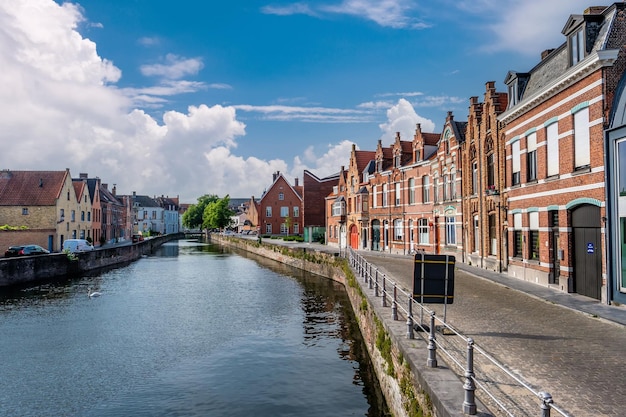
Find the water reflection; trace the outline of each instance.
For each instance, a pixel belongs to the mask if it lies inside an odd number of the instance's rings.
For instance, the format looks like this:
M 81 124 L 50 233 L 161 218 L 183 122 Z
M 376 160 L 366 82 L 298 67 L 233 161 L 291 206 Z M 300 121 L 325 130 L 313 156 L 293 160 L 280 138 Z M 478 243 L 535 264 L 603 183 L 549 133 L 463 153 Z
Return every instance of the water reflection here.
M 84 416 L 205 416 L 293 415 L 304 416 L 350 415 L 381 416 L 386 410 L 343 287 L 333 282 L 275 262 L 200 242 L 181 241 L 167 244 L 153 254 L 125 267 L 90 276 L 2 292 L 0 296 L 0 356 L 12 359 L 0 362 L 0 415 L 39 416 L 43 415 Z M 87 287 L 102 292 L 102 297 L 91 299 L 87 296 Z

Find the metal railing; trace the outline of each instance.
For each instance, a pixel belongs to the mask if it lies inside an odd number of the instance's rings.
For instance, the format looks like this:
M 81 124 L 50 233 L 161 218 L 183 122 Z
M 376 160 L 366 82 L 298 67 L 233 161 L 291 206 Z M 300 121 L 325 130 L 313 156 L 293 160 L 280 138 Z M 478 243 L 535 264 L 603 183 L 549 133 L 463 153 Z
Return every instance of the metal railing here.
M 465 414 L 472 415 L 477 414 L 475 394 L 478 389 L 480 400 L 489 407 L 495 407 L 508 417 L 530 416 L 550 417 L 552 409 L 562 417 L 573 417 L 562 408 L 556 405 L 548 392 L 537 390 L 513 371 L 498 361 L 472 339 L 462 334 L 443 318 L 413 298 L 413 294 L 406 291 L 363 257 L 349 248 L 348 257 L 350 265 L 367 288 L 373 291 L 374 298 L 381 298 L 381 307 L 390 307 L 391 319 L 395 321 L 405 319 L 407 326 L 406 338 L 414 339 L 416 331 L 427 343 L 428 355 L 426 366 L 430 368 L 437 368 L 437 352 L 443 355 L 448 366 L 463 380 L 464 398 L 462 409 Z M 451 337 L 437 338 L 437 330 L 440 334 Z M 428 324 L 424 323 L 424 316 L 428 317 Z

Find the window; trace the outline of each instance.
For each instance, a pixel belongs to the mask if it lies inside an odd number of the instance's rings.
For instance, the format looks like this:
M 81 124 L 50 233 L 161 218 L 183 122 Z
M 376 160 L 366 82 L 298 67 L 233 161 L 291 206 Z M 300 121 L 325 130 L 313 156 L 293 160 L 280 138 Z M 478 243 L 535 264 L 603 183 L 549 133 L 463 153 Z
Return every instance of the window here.
M 284 235 L 290 234 L 289 233 L 289 229 L 287 224 L 285 223 L 281 223 L 280 228 L 280 233 Z
M 451 200 L 452 199 L 456 199 L 456 172 L 454 172 L 451 174 L 450 186 L 450 191 L 449 191 Z
M 496 231 L 496 214 L 490 214 L 488 219 L 489 225 L 489 240 L 490 244 L 489 253 L 491 255 L 497 255 L 497 249 L 498 245 Z
M 401 184 L 400 182 L 396 182 L 395 185 L 395 205 L 398 206 L 401 204 Z
M 508 107 L 510 108 L 516 104 L 517 104 L 518 98 L 518 81 L 516 78 L 512 83 L 508 85 L 508 91 L 509 105 Z
M 81 211 L 81 221 L 85 221 L 85 212 L 83 211 Z
M 70 198 L 70 193 L 68 190 L 67 195 L 67 199 L 69 202 Z
M 409 181 L 409 204 L 415 204 L 415 180 L 414 178 L 410 178 Z
M 539 214 L 536 210 L 535 212 L 529 212 L 529 259 L 534 260 L 539 260 Z
M 60 213 L 59 222 L 65 221 L 64 220 L 64 208 L 63 210 L 61 207 L 59 215 Z
M 552 123 L 546 128 L 547 148 L 547 177 L 558 175 L 559 173 L 559 152 L 558 129 L 558 123 Z
M 269 223 L 264 226 L 266 226 L 265 228 L 265 232 L 269 234 L 273 233 L 272 232 L 272 224 L 269 224 Z
M 443 197 L 444 201 L 446 201 L 450 199 L 449 191 L 449 187 L 450 179 L 448 174 L 445 174 L 443 177 Z
M 376 208 L 377 206 L 377 189 L 378 189 L 377 185 L 374 185 L 372 188 L 372 197 L 373 195 L 372 202 L 372 208 Z
M 383 184 L 382 197 L 382 206 L 387 208 L 388 186 L 387 184 Z
M 398 241 L 402 241 L 403 239 L 403 223 L 401 219 L 395 219 L 393 223 L 394 231 L 394 240 Z
M 87 220 L 88 222 L 91 221 L 91 212 L 87 212 Z
M 425 175 L 423 176 L 422 177 L 422 187 L 423 199 L 423 203 L 427 203 L 430 202 L 429 181 L 430 180 L 429 176 Z
M 473 251 L 477 253 L 478 251 L 479 253 L 480 245 L 480 233 L 479 222 L 479 218 L 476 214 L 473 218 L 474 241 L 474 246 Z
M 587 107 L 574 113 L 574 137 L 575 169 L 587 167 L 590 165 L 590 146 L 589 123 L 589 109 Z
M 495 154 L 491 153 L 493 154 L 488 155 L 487 158 L 487 184 L 488 188 L 493 189 L 495 189 Z
M 521 155 L 520 150 L 520 141 L 518 140 L 512 143 L 512 185 L 516 185 L 520 184 L 520 169 L 521 171 L 520 164 L 521 166 L 520 159 Z
M 293 209 L 293 216 L 294 218 L 298 218 L 299 216 L 299 206 L 294 206 Z
M 272 208 L 271 206 L 267 206 L 266 209 L 266 217 L 272 217 Z
M 293 228 L 293 233 L 295 234 L 299 234 L 299 225 L 298 223 L 294 223 Z
M 445 218 L 446 238 L 446 244 L 451 245 L 455 245 L 456 243 L 456 227 L 455 218 L 454 216 L 450 216 Z
M 522 217 L 522 213 L 516 213 L 512 216 L 514 217 L 513 244 L 513 256 L 519 258 L 523 258 L 523 246 Z
M 533 181 L 537 180 L 537 152 L 536 133 L 531 133 L 527 138 L 527 181 Z
M 75 222 L 75 210 L 71 210 L 71 222 Z
M 415 163 L 421 160 L 421 153 L 419 149 L 415 149 L 414 152 Z
M 569 37 L 569 42 L 570 60 L 572 66 L 576 64 L 584 59 L 585 51 L 584 36 L 583 28 L 581 27 Z
M 475 160 L 472 164 L 472 194 L 474 195 L 478 193 L 479 186 L 478 181 L 478 164 Z
M 22 215 L 28 215 L 29 213 L 29 212 L 28 208 L 22 208 Z
M 282 192 L 281 191 L 278 195 L 278 199 L 281 201 L 285 200 L 284 199 L 284 193 Z
M 439 178 L 435 176 L 433 185 L 434 197 L 434 202 L 437 203 L 439 202 Z
M 280 216 L 283 217 L 288 217 L 289 215 L 289 207 L 285 206 L 282 206 L 280 209 Z
M 394 166 L 397 168 L 400 168 L 401 164 L 401 155 L 399 154 L 395 156 Z
M 332 206 L 332 215 L 335 216 L 341 216 L 345 214 L 345 200 L 341 199 L 335 201 Z
M 419 242 L 421 244 L 429 244 L 429 229 L 428 220 L 423 218 L 418 220 L 418 224 Z

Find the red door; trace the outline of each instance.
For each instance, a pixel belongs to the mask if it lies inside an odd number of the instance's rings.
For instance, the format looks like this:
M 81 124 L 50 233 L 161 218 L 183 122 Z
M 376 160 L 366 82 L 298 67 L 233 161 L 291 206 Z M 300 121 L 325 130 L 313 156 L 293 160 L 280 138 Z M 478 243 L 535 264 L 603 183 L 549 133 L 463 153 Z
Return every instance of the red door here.
M 358 229 L 356 225 L 352 225 L 350 229 L 350 244 L 351 248 L 355 249 L 359 249 L 359 238 Z

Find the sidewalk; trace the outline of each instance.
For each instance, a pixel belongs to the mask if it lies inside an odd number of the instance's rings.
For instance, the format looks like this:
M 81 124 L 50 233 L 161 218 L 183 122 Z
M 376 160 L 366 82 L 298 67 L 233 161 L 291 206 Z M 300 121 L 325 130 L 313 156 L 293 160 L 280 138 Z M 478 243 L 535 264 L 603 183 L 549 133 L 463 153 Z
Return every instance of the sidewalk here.
M 457 262 L 455 276 L 455 295 L 453 304 L 447 306 L 447 321 L 463 334 L 474 339 L 476 344 L 527 381 L 535 390 L 549 392 L 557 405 L 576 417 L 598 417 L 603 416 L 620 417 L 626 415 L 626 378 L 623 373 L 626 368 L 626 308 L 604 305 L 595 300 L 574 294 L 569 294 Z M 412 290 L 414 258 L 410 256 L 394 255 L 361 250 L 359 254 L 390 279 L 407 290 Z M 440 314 L 442 309 L 440 305 L 428 305 Z M 552 411 L 552 416 L 559 416 L 558 412 Z

